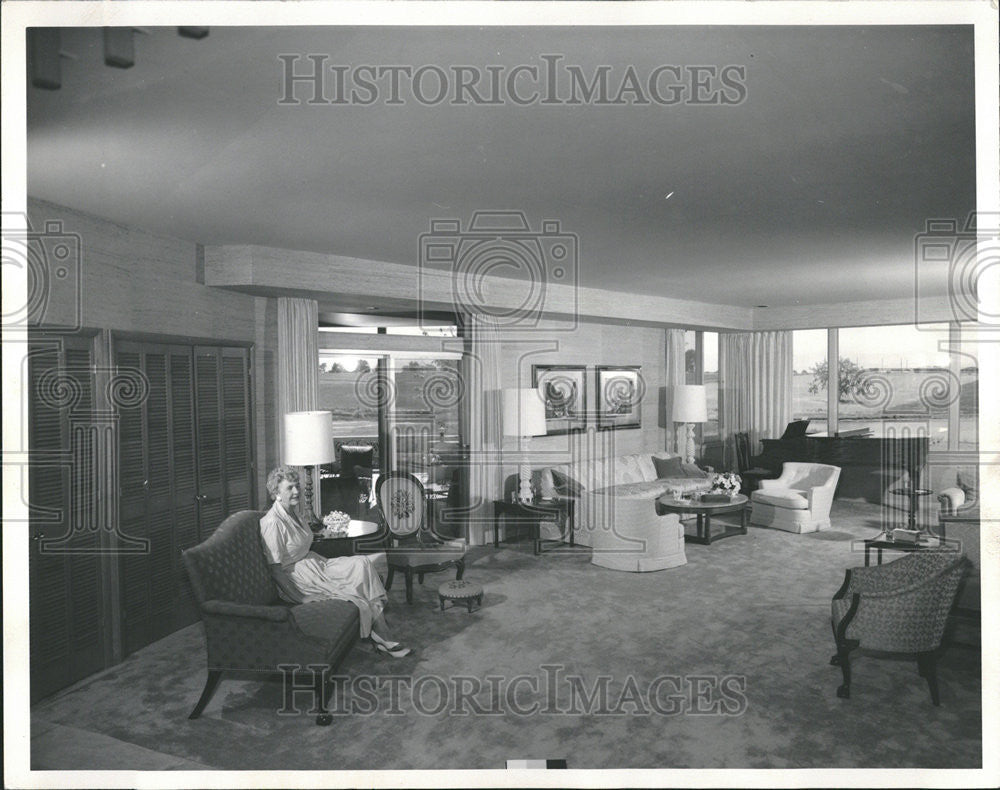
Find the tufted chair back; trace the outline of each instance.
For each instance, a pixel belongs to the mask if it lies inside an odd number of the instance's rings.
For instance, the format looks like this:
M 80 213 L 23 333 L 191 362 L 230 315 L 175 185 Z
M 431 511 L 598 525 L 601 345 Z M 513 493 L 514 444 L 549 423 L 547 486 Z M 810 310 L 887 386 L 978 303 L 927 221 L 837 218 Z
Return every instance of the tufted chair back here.
M 278 599 L 277 590 L 266 562 L 260 535 L 259 522 L 263 512 L 244 510 L 229 516 L 208 539 L 184 552 L 182 557 L 199 604 L 212 600 L 259 605 L 271 604 Z

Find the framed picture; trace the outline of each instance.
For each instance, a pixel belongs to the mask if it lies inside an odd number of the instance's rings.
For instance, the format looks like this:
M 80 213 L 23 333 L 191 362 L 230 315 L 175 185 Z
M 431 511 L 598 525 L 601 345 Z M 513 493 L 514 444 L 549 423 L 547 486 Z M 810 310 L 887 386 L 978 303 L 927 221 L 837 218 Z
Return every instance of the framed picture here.
M 644 386 L 640 371 L 641 366 L 623 366 L 619 367 L 600 366 L 596 368 L 597 424 L 598 430 L 636 428 L 641 427 L 641 403 L 644 392 Z
M 533 365 L 532 370 L 533 386 L 538 390 L 545 405 L 546 435 L 558 435 L 584 430 L 586 426 L 586 368 L 582 366 L 550 365 Z

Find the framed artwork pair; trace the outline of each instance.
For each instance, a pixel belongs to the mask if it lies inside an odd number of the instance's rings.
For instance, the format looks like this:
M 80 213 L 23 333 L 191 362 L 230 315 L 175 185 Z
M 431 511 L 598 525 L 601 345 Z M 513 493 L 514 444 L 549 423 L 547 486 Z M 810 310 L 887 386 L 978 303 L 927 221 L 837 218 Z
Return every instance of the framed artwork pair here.
M 596 366 L 595 371 L 595 384 L 596 404 L 593 412 L 587 412 L 587 366 L 559 365 L 533 365 L 532 370 L 532 384 L 539 392 L 545 406 L 547 435 L 558 435 L 586 430 L 589 420 L 594 419 L 599 430 L 639 428 L 641 424 L 641 403 L 645 388 L 641 374 L 641 366 Z

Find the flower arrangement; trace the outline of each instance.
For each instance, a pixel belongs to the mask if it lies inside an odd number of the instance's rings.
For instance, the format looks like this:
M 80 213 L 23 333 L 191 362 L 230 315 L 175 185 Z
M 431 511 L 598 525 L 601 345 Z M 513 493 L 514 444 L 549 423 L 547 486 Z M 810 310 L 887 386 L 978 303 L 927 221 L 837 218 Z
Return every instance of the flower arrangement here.
M 324 529 L 323 532 L 326 537 L 335 537 L 341 535 L 346 535 L 351 518 L 348 514 L 341 511 L 332 511 L 323 518 Z
M 732 472 L 727 472 L 716 474 L 713 479 L 711 489 L 718 492 L 724 493 L 730 496 L 733 496 L 739 493 L 742 483 L 741 477 L 737 474 Z

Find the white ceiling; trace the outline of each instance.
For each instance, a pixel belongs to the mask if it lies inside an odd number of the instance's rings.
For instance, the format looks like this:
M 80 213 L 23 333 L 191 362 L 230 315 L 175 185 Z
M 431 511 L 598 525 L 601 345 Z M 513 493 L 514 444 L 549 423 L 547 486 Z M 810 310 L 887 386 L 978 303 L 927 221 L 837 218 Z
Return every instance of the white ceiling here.
M 975 208 L 974 109 L 972 31 L 970 27 L 733 27 L 611 28 L 214 28 L 201 42 L 182 38 L 171 28 L 151 28 L 136 37 L 135 66 L 127 71 L 103 66 L 100 29 L 64 29 L 62 83 L 57 92 L 28 88 L 28 194 L 121 222 L 206 244 L 255 244 L 417 264 L 420 238 L 434 218 L 468 219 L 475 210 L 522 210 L 535 228 L 548 219 L 580 237 L 579 282 L 586 286 L 743 306 L 826 303 L 907 296 L 913 290 L 913 240 L 928 218 L 964 217 Z M 746 101 L 736 106 L 422 106 L 281 105 L 281 53 L 327 54 L 329 64 L 539 65 L 541 54 L 557 53 L 589 74 L 600 64 L 611 65 L 614 85 L 630 64 L 642 76 L 661 64 L 746 66 Z

